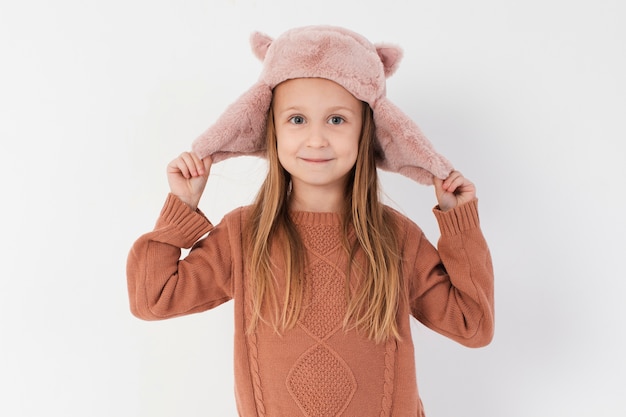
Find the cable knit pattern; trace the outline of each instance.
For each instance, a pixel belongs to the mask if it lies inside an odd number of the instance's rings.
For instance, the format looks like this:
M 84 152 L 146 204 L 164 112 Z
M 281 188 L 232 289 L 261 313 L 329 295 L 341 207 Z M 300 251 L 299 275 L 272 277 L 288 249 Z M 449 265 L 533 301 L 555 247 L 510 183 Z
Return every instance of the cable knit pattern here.
M 326 225 L 317 227 L 306 225 L 308 226 L 300 226 L 299 230 L 309 250 L 319 256 L 324 256 L 337 247 L 340 243 L 341 236 L 339 234 L 339 230 L 337 226 L 330 226 Z
M 258 361 L 258 346 L 256 334 L 248 335 L 249 347 L 249 356 L 253 389 L 256 407 L 257 409 L 258 417 L 266 417 L 265 407 L 263 399 L 261 380 Z
M 299 322 L 305 329 L 318 339 L 322 339 L 340 327 L 346 311 L 345 276 L 344 271 L 337 270 L 338 259 L 342 252 L 340 226 L 337 224 L 320 226 L 300 225 L 299 229 L 309 253 L 307 267 L 305 271 L 305 282 L 304 309 L 303 316 Z
M 293 367 L 287 381 L 288 388 L 300 408 L 306 417 L 334 417 L 339 416 L 347 406 L 356 389 L 356 382 L 350 370 L 343 360 L 332 350 L 321 344 L 317 344 L 302 356 Z
M 299 322 L 305 329 L 318 339 L 323 339 L 331 333 L 341 327 L 343 318 L 345 314 L 345 296 L 343 276 L 335 274 L 335 269 L 331 266 L 325 263 L 321 263 L 312 267 L 305 274 L 306 278 L 305 295 L 304 299 L 305 305 L 305 309 L 302 317 Z
M 391 413 L 395 372 L 395 364 L 396 344 L 395 340 L 390 340 L 386 342 L 385 357 L 384 385 L 383 392 L 382 407 L 380 417 L 389 417 Z
M 341 415 L 350 401 L 356 389 L 356 382 L 354 376 L 337 351 L 323 341 L 342 327 L 342 321 L 346 311 L 345 274 L 336 269 L 342 251 L 340 222 L 335 224 L 318 226 L 301 224 L 298 228 L 309 254 L 305 271 L 305 284 L 304 311 L 299 323 L 312 338 L 313 345 L 299 359 L 292 367 L 287 383 L 291 395 L 307 417 L 333 417 Z
M 205 311 L 231 299 L 235 304 L 234 362 L 237 405 L 240 417 L 401 417 L 424 415 L 416 383 L 413 341 L 411 336 L 409 316 L 413 316 L 426 326 L 466 346 L 479 347 L 489 343 L 493 335 L 493 275 L 488 248 L 480 230 L 476 200 L 444 213 L 434 210 L 442 232 L 437 248 L 428 242 L 419 227 L 402 215 L 389 209 L 397 224 L 404 290 L 398 306 L 397 320 L 400 339 L 377 344 L 355 330 L 343 331 L 342 321 L 346 311 L 346 276 L 348 257 L 342 246 L 342 228 L 339 214 L 298 212 L 290 213 L 306 248 L 303 309 L 296 327 L 279 335 L 262 322 L 254 334 L 246 334 L 249 312 L 247 261 L 241 241 L 243 227 L 250 212 L 247 207 L 230 212 L 215 228 L 199 211 L 192 211 L 177 198 L 169 196 L 153 231 L 139 238 L 130 250 L 127 267 L 129 299 L 133 314 L 149 321 Z M 180 260 L 181 247 L 190 245 L 194 239 L 199 239 L 185 258 Z M 359 268 L 352 268 L 350 284 L 359 285 Z M 280 272 L 285 260 L 277 257 L 273 261 Z

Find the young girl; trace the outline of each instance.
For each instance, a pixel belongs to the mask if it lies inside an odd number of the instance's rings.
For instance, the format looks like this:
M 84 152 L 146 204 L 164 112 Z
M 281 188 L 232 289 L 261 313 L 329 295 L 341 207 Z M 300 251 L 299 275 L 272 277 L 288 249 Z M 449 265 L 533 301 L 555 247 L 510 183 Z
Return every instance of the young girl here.
M 154 230 L 137 240 L 128 257 L 128 285 L 132 314 L 149 321 L 205 311 L 232 299 L 235 303 L 235 371 L 237 408 L 240 416 L 424 416 L 417 388 L 410 324 L 410 315 L 432 329 L 469 347 L 488 345 L 493 335 L 493 277 L 489 250 L 480 230 L 474 185 L 434 151 L 415 125 L 385 98 L 385 78 L 393 73 L 401 55 L 397 47 L 373 44 L 353 32 L 333 27 L 305 27 L 291 30 L 275 41 L 258 33 L 252 38 L 255 54 L 265 62 L 261 80 L 228 109 L 218 121 L 193 144 L 193 151 L 183 153 L 166 167 L 171 191 Z M 197 208 L 214 161 L 241 154 L 266 156 L 269 171 L 254 204 L 230 212 L 214 227 Z M 434 183 L 438 204 L 433 211 L 442 231 L 437 250 L 413 222 L 379 201 L 376 166 L 406 175 L 422 183 Z M 193 247 L 187 256 L 180 261 L 181 248 Z

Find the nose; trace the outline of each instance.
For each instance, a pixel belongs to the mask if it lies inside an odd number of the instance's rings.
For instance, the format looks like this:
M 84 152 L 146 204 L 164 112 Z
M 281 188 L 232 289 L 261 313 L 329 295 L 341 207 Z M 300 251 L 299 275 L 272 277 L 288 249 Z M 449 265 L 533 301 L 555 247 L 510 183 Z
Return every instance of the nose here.
M 307 146 L 313 148 L 322 148 L 328 146 L 328 141 L 326 136 L 325 127 L 318 124 L 314 124 L 312 123 L 309 130 L 307 140 Z

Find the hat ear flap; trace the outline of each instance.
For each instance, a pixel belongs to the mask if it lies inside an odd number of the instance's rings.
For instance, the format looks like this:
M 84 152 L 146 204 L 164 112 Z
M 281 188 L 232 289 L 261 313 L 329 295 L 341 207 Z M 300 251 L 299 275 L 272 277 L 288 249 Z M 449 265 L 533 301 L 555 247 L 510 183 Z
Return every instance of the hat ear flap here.
M 252 50 L 254 54 L 260 61 L 264 61 L 267 51 L 269 47 L 273 41 L 273 39 L 267 35 L 260 32 L 253 32 L 250 38 L 250 42 Z
M 376 50 L 383 64 L 385 77 L 388 78 L 395 73 L 398 67 L 403 55 L 402 49 L 396 46 L 383 44 L 376 44 Z
M 211 155 L 214 163 L 231 157 L 244 155 L 255 156 L 263 156 L 266 151 L 266 119 L 272 97 L 272 92 L 268 85 L 258 82 L 234 102 L 230 105 L 217 121 L 195 140 L 192 145 L 192 150 L 201 158 Z
M 401 174 L 423 184 L 429 185 L 433 183 L 433 175 L 444 180 L 453 169 L 451 163 L 435 151 L 432 145 L 419 128 L 409 117 L 387 99 L 383 98 L 377 104 L 374 114 L 374 119 L 376 127 L 376 134 L 380 155 L 376 165 L 381 169 Z

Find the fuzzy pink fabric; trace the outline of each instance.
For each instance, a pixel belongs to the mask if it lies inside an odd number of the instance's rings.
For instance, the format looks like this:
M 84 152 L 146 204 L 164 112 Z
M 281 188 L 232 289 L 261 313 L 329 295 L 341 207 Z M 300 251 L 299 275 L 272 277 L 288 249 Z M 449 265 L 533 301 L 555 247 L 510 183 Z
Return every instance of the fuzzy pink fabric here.
M 211 155 L 215 163 L 233 156 L 246 155 L 265 156 L 266 116 L 272 99 L 272 89 L 283 81 L 296 78 L 325 78 L 340 84 L 357 98 L 368 103 L 373 110 L 380 156 L 376 163 L 379 168 L 404 175 L 422 184 L 432 184 L 433 175 L 443 179 L 452 171 L 452 165 L 436 151 L 414 122 L 386 98 L 386 78 L 395 73 L 402 56 L 402 50 L 396 46 L 383 44 L 374 45 L 360 35 L 344 28 L 327 26 L 309 26 L 290 30 L 274 40 L 268 36 L 257 32 L 251 36 L 252 51 L 263 63 L 263 68 L 259 81 L 229 106 L 216 122 L 193 142 L 192 149 L 201 157 Z

